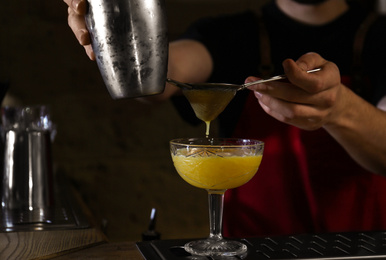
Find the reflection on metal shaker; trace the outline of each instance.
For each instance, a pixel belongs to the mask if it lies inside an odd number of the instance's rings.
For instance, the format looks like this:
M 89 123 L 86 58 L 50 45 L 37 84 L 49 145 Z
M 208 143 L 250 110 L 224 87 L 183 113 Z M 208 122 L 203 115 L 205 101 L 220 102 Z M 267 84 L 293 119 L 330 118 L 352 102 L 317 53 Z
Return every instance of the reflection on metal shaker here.
M 95 53 L 97 63 L 104 82 L 110 94 L 113 99 L 130 98 L 158 94 L 163 92 L 165 85 L 167 69 L 168 53 L 168 44 L 166 10 L 164 0 L 88 0 L 89 7 L 86 16 L 86 24 L 91 36 L 92 46 Z

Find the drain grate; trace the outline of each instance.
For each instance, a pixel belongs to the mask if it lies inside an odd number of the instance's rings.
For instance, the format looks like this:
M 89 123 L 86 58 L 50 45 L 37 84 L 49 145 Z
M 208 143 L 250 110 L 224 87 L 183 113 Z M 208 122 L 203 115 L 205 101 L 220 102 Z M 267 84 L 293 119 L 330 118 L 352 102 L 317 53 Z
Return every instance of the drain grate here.
M 310 234 L 291 236 L 254 238 L 242 239 L 240 240 L 248 245 L 248 255 L 240 257 L 222 258 L 225 259 L 273 259 L 277 260 L 296 259 L 308 260 L 315 259 L 326 259 L 330 260 L 351 259 L 386 259 L 386 232 L 348 232 L 344 233 Z M 188 240 L 160 240 L 149 242 L 138 242 L 137 246 L 143 255 L 145 259 L 166 259 L 170 260 L 185 259 L 213 259 L 205 257 L 193 257 L 183 250 L 183 246 Z
M 362 259 L 365 257 L 376 256 L 376 258 L 386 257 L 386 246 L 385 242 L 386 237 L 385 232 L 360 232 L 356 233 L 337 233 L 314 235 L 303 235 L 275 238 L 246 239 L 245 242 L 249 244 L 250 248 L 262 259 L 348 259 Z

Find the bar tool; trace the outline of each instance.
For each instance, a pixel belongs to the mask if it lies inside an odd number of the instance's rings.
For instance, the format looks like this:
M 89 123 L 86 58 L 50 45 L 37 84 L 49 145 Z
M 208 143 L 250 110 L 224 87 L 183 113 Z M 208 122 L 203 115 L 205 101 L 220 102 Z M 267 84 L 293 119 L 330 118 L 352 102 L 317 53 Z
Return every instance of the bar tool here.
M 89 7 L 85 18 L 87 27 L 91 35 L 92 46 L 96 56 L 96 61 L 105 84 L 110 94 L 113 99 L 131 98 L 158 94 L 164 91 L 167 70 L 168 48 L 167 26 L 165 5 L 163 0 L 88 0 Z

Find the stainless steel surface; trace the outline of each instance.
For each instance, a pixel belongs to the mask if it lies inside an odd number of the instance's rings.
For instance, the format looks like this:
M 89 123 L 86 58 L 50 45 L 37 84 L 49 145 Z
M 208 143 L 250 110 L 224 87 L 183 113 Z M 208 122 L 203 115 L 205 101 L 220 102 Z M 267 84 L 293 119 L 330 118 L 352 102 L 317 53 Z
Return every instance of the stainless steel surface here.
M 106 86 L 110 94 L 113 99 L 136 97 L 158 94 L 163 92 L 165 84 L 167 70 L 168 46 L 166 13 L 164 0 L 88 0 L 89 5 L 89 9 L 86 15 L 86 24 L 91 35 L 93 49 L 95 53 L 98 66 Z
M 31 107 L 2 107 L 1 112 L 1 140 L 3 145 L 2 156 L 1 208 L 0 215 L 0 231 L 23 231 L 87 227 L 88 223 L 69 191 L 67 182 L 63 175 L 53 174 L 51 143 L 55 134 L 55 126 L 51 121 L 49 108 L 45 106 L 35 106 Z
M 52 191 L 53 187 L 52 181 L 53 175 L 51 148 L 51 132 L 53 125 L 50 119 L 50 113 L 47 106 L 35 106 L 31 107 L 4 107 L 1 114 L 2 122 L 3 149 L 2 180 L 1 198 L 2 208 L 13 210 L 28 210 L 30 211 L 48 208 L 52 205 L 53 197 Z
M 54 178 L 52 160 L 51 142 L 55 132 L 55 127 L 50 118 L 50 113 L 47 106 L 34 106 L 30 107 L 3 107 L 1 110 L 1 140 L 2 144 L 1 171 L 1 222 L 0 230 L 11 231 L 20 228 L 40 227 L 45 224 L 53 225 L 53 223 L 58 221 L 58 217 L 56 201 L 54 189 Z
M 169 83 L 182 88 L 189 89 L 200 89 L 211 88 L 222 89 L 232 91 L 237 91 L 242 90 L 250 86 L 262 83 L 279 80 L 286 79 L 286 75 L 279 75 L 267 79 L 263 79 L 247 83 L 241 85 L 224 83 L 184 83 L 168 78 L 165 80 Z M 307 71 L 307 73 L 311 73 L 316 72 L 321 70 L 321 68 L 311 70 Z
M 43 209 L 50 207 L 53 200 L 52 187 L 52 178 L 51 143 L 49 131 L 26 131 L 10 130 L 5 133 L 4 155 L 4 162 L 2 184 L 2 207 L 13 210 L 16 209 L 26 210 Z
M 75 197 L 68 180 L 63 174 L 54 174 L 54 178 L 53 203 L 50 207 L 42 209 L 40 208 L 36 208 L 32 210 L 24 209 L 13 209 L 1 208 L 0 215 L 0 232 L 28 231 L 47 230 L 70 229 L 86 228 L 90 226 L 85 213 Z
M 338 260 L 361 259 L 386 259 L 386 232 L 366 231 L 368 232 L 348 232 L 336 233 L 314 234 L 308 234 L 285 236 L 238 239 L 248 245 L 248 252 L 246 255 L 228 258 L 231 259 L 238 259 L 253 260 L 257 259 L 286 260 L 294 259 L 309 260 Z M 170 260 L 187 259 L 211 259 L 213 258 L 199 257 L 192 256 L 183 249 L 183 245 L 189 240 L 156 240 L 149 242 L 138 242 L 137 246 L 141 252 L 145 259 L 166 259 Z

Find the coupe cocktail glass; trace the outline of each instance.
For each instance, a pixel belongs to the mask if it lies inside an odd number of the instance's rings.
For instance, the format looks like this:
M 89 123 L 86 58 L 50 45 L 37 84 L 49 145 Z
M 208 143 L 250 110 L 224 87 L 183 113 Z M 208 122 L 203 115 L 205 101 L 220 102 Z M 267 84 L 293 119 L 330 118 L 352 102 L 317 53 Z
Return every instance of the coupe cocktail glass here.
M 254 176 L 258 169 L 261 162 L 264 147 L 264 143 L 257 140 L 229 138 L 185 138 L 170 141 L 170 145 L 171 153 L 175 168 L 179 174 L 185 181 L 194 186 L 208 190 L 209 208 L 210 233 L 208 239 L 194 241 L 187 243 L 184 247 L 186 251 L 194 255 L 213 256 L 229 256 L 242 255 L 247 252 L 247 246 L 240 242 L 226 239 L 222 237 L 222 223 L 224 194 L 226 190 L 238 187 L 246 183 Z

